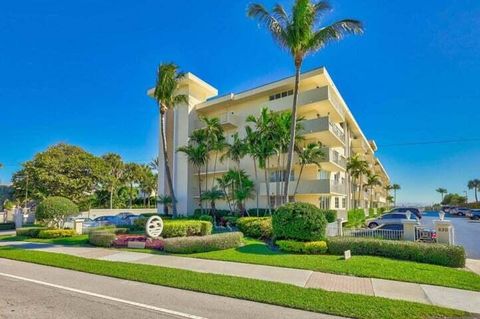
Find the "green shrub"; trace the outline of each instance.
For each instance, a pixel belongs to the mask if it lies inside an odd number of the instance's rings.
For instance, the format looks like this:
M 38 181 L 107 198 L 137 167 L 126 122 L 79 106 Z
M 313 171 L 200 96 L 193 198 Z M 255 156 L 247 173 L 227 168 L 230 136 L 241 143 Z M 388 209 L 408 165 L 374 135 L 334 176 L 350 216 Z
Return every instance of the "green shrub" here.
M 245 236 L 255 238 L 267 239 L 272 237 L 272 217 L 243 217 L 238 219 L 236 223 L 238 228 Z
M 164 251 L 171 253 L 181 253 L 185 254 L 205 252 L 239 247 L 242 243 L 243 234 L 239 232 L 228 232 L 230 233 L 225 233 L 210 235 L 199 237 L 194 236 L 192 237 L 182 237 L 165 239 L 164 244 Z
M 313 204 L 297 202 L 298 203 L 288 203 L 278 208 L 275 214 L 272 218 L 273 233 L 276 239 L 290 239 L 302 241 L 316 241 L 325 239 L 325 234 L 327 221 L 322 211 Z
M 213 222 L 213 217 L 210 215 L 199 215 L 198 218 L 198 220 L 207 221 L 211 222 L 212 224 Z
M 354 228 L 359 227 L 363 225 L 366 219 L 365 212 L 363 209 L 352 209 L 347 212 L 348 220 L 345 226 L 348 228 Z
M 39 232 L 42 230 L 48 229 L 44 227 L 26 227 L 24 228 L 17 228 L 16 231 L 16 235 L 18 236 L 22 236 L 34 238 L 38 238 Z
M 376 216 L 375 211 L 375 209 L 374 208 L 370 208 L 368 209 L 369 215 L 369 217 L 373 217 Z
M 11 222 L 6 222 L 8 223 L 0 223 L 0 230 L 8 230 L 15 229 L 15 223 Z
M 54 197 L 48 197 L 41 202 L 36 209 L 35 216 L 37 220 L 49 226 L 52 226 L 58 228 L 62 226 L 64 221 L 67 217 L 72 216 L 78 215 L 79 211 L 77 205 L 70 200 L 66 198 L 53 196 Z
M 300 242 L 291 240 L 277 240 L 276 243 L 282 251 L 294 253 L 313 254 L 323 254 L 327 252 L 327 243 L 324 241 Z
M 38 238 L 49 239 L 54 238 L 71 237 L 76 235 L 76 234 L 75 230 L 69 229 L 43 229 L 45 230 L 40 230 L 38 234 Z
M 204 215 L 212 215 L 211 210 L 212 209 L 206 208 L 204 208 L 202 213 L 202 209 L 198 208 L 194 210 L 194 217 Z M 228 210 L 220 209 L 216 209 L 216 216 L 218 217 L 222 217 L 226 216 L 231 215 L 231 212 Z
M 237 221 L 239 218 L 240 217 L 232 216 L 227 216 L 223 217 L 226 223 L 227 222 L 228 222 L 230 226 L 235 226 L 237 225 Z
M 255 208 L 251 208 L 247 210 L 248 214 L 253 217 L 260 217 L 271 216 L 268 209 L 266 208 L 259 208 L 258 211 L 258 216 L 257 215 L 257 209 Z M 271 209 L 272 215 L 275 213 L 275 209 Z
M 464 248 L 460 246 L 439 244 L 423 243 L 404 241 L 398 241 L 364 238 L 332 237 L 328 239 L 328 249 L 329 253 L 339 255 L 343 254 L 345 250 L 350 250 L 353 255 L 367 255 L 387 257 L 389 258 L 434 264 L 451 267 L 464 267 L 466 257 Z
M 113 232 L 111 232 L 102 230 L 100 231 L 92 231 L 90 232 L 88 237 L 89 241 L 89 243 L 95 246 L 106 247 L 111 247 L 114 240 L 115 240 L 116 236 Z
M 377 209 L 377 215 L 383 214 L 386 210 L 386 208 L 385 207 L 381 207 Z
M 213 228 L 212 223 L 208 221 L 186 220 L 168 220 L 164 222 L 164 227 L 161 236 L 164 238 L 180 237 L 195 236 L 203 236 L 211 234 Z
M 335 210 L 329 210 L 321 209 L 321 211 L 324 215 L 328 223 L 332 223 L 336 221 L 337 219 L 337 211 Z

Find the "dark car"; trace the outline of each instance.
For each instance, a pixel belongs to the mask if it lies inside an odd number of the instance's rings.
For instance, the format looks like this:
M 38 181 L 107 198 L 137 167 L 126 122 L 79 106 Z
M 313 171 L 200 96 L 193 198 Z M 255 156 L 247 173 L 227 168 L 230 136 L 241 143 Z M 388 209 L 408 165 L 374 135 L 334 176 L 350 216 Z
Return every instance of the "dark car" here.
M 406 212 L 388 212 L 376 218 L 366 220 L 366 223 L 367 227 L 373 229 L 383 225 L 399 224 L 403 224 L 402 223 L 403 220 L 407 219 L 407 215 Z M 409 217 L 413 220 L 416 216 L 416 215 L 412 213 L 413 214 Z
M 404 225 L 400 223 L 396 224 L 383 224 L 379 226 L 373 228 L 363 229 L 359 229 L 353 230 L 350 234 L 350 236 L 357 237 L 376 238 L 380 239 L 401 240 L 403 236 Z
M 119 225 L 121 223 L 121 219 L 119 217 L 115 216 L 100 216 L 96 218 L 93 220 L 99 224 L 99 226 Z
M 471 210 L 471 214 L 470 218 L 473 220 L 480 220 L 480 209 L 473 209 Z
M 400 208 L 395 208 L 388 212 L 389 213 L 405 213 L 408 211 L 409 211 L 413 214 L 419 219 L 423 218 L 422 217 L 422 215 L 419 209 L 414 207 L 398 207 Z

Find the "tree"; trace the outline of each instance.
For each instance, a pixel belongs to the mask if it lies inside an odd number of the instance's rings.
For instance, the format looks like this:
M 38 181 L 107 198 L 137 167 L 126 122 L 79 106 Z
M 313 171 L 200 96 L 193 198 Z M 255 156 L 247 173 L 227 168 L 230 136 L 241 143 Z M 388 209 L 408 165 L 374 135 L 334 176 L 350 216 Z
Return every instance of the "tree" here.
M 71 199 L 74 203 L 79 204 L 90 196 L 99 188 L 99 184 L 102 178 L 105 174 L 105 167 L 103 161 L 97 157 L 76 146 L 61 143 L 48 147 L 45 151 L 37 153 L 32 159 L 22 164 L 22 168 L 13 175 L 12 180 L 12 184 L 14 191 L 14 197 L 19 200 L 24 201 L 31 199 L 39 201 L 51 196 L 59 196 Z
M 465 196 L 462 196 L 458 194 L 454 193 L 452 193 L 445 195 L 444 198 L 441 203 L 443 205 L 461 205 L 465 204 L 467 200 Z
M 128 196 L 129 194 L 129 208 L 132 208 L 133 199 L 136 195 L 135 189 L 135 185 L 136 185 L 140 184 L 142 177 L 143 171 L 142 167 L 138 164 L 134 163 L 127 163 L 124 167 L 123 180 L 127 185 L 129 189 Z
M 290 137 L 287 156 L 287 165 L 286 178 L 284 186 L 284 198 L 288 201 L 288 193 L 290 174 L 293 163 L 293 157 L 296 129 L 298 93 L 301 69 L 304 58 L 309 54 L 313 53 L 323 48 L 330 42 L 340 40 L 347 34 L 357 34 L 363 32 L 362 23 L 356 20 L 350 19 L 341 20 L 324 27 L 318 27 L 318 23 L 322 16 L 331 8 L 327 1 L 321 1 L 314 3 L 309 0 L 296 0 L 289 15 L 281 4 L 276 4 L 270 13 L 268 12 L 263 5 L 254 3 L 249 5 L 247 12 L 248 17 L 257 19 L 271 34 L 278 45 L 283 49 L 287 50 L 292 56 L 295 68 L 295 80 L 292 111 L 292 119 L 290 129 Z
M 367 175 L 367 182 L 365 185 L 365 187 L 369 188 L 370 192 L 370 208 L 372 207 L 373 199 L 373 187 L 376 186 L 381 186 L 380 176 L 371 172 L 368 172 Z
M 227 146 L 225 154 L 222 156 L 222 160 L 226 158 L 228 158 L 235 162 L 237 167 L 237 171 L 240 175 L 241 170 L 240 167 L 240 162 L 243 157 L 247 154 L 248 149 L 244 140 L 243 140 L 239 137 L 238 132 L 237 132 L 232 135 L 233 139 L 232 143 Z M 242 180 L 240 176 L 239 175 L 240 188 L 241 186 Z
M 184 103 L 188 104 L 188 95 L 178 93 L 179 86 L 184 77 L 184 73 L 179 71 L 178 66 L 172 63 L 161 64 L 158 68 L 156 85 L 155 86 L 153 95 L 158 105 L 160 116 L 160 122 L 161 142 L 166 176 L 170 194 L 172 201 L 173 217 L 177 216 L 176 200 L 168 157 L 165 129 L 165 116 L 168 110 L 173 109 L 176 105 Z
M 207 156 L 207 152 L 206 148 L 204 144 L 198 144 L 190 140 L 190 144 L 186 146 L 179 147 L 176 152 L 182 152 L 187 156 L 189 163 L 190 161 L 197 170 L 198 180 L 199 202 L 199 206 L 202 212 L 203 210 L 202 202 L 201 198 L 202 194 L 201 177 L 201 169 L 204 164 L 205 166 Z M 172 200 L 175 201 L 175 200 L 172 196 Z
M 169 208 L 172 204 L 172 200 L 171 196 L 167 195 L 160 195 L 158 198 L 157 202 L 162 205 L 163 205 L 163 211 L 166 216 L 168 216 L 169 212 Z
M 296 195 L 303 171 L 306 165 L 315 164 L 320 169 L 320 162 L 325 159 L 325 154 L 322 148 L 321 143 L 308 143 L 305 147 L 297 148 L 298 157 L 299 157 L 300 170 L 297 182 L 295 187 L 294 196 Z
M 209 201 L 210 203 L 211 212 L 214 224 L 215 226 L 216 224 L 216 211 L 217 213 L 216 206 L 216 201 L 217 201 L 224 198 L 224 192 L 221 190 L 216 186 L 215 185 L 212 189 L 205 191 L 202 195 L 202 200 Z
M 218 152 L 222 151 L 226 146 L 225 139 L 223 135 L 224 131 L 221 125 L 219 118 L 215 117 L 211 118 L 205 117 L 201 117 L 201 121 L 203 122 L 205 126 L 203 129 L 205 138 L 204 139 L 205 146 L 209 155 L 212 151 L 215 152 L 214 169 L 214 173 L 215 173 L 218 157 Z M 205 166 L 205 189 L 209 188 L 208 187 L 208 168 L 209 156 L 207 156 Z M 212 179 L 212 188 L 213 184 L 214 179 Z
M 396 199 L 397 191 L 401 189 L 401 186 L 398 184 L 392 184 L 391 189 L 392 189 L 394 193 L 393 197 L 394 195 L 394 206 L 396 206 Z
M 156 196 L 157 184 L 157 180 L 158 176 L 154 173 L 149 165 L 141 165 L 139 168 L 140 173 L 139 178 L 139 186 L 143 194 L 143 200 L 144 200 L 143 204 L 149 208 L 150 208 L 150 200 L 152 196 Z M 147 203 L 144 202 L 147 201 Z
M 360 201 L 360 192 L 362 188 L 362 182 L 361 180 L 364 174 L 368 173 L 368 162 L 360 158 L 359 154 L 356 154 L 348 158 L 346 168 L 348 173 L 351 175 L 352 179 L 353 189 L 354 209 L 358 208 L 357 207 L 357 202 L 355 199 L 355 195 L 358 186 L 359 192 L 359 197 L 358 201 Z
M 443 188 L 438 188 L 437 187 L 436 192 L 440 193 L 441 197 L 441 201 L 443 201 L 444 197 L 444 195 L 448 193 L 447 189 Z
M 469 181 L 468 182 L 467 187 L 474 190 L 475 202 L 478 203 L 478 192 L 480 189 L 480 179 L 474 179 Z
M 63 197 L 54 196 L 52 197 L 48 197 L 41 202 L 38 206 L 36 210 L 36 219 L 50 227 L 61 228 L 63 225 L 67 217 L 77 215 L 79 211 L 77 205 L 70 200 Z
M 111 210 L 113 207 L 113 198 L 115 193 L 122 184 L 125 172 L 125 165 L 120 155 L 113 153 L 108 153 L 102 156 L 102 157 L 107 168 L 107 174 L 103 177 L 102 183 L 108 191 L 110 195 L 109 202 L 109 206 Z

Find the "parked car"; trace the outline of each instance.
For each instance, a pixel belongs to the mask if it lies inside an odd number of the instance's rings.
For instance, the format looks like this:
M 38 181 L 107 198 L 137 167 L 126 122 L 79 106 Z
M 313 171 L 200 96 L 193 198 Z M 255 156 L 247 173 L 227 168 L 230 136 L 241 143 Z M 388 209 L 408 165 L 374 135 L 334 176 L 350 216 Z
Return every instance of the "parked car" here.
M 121 224 L 129 225 L 133 224 L 133 220 L 137 218 L 138 218 L 138 216 L 130 212 L 122 212 L 116 215 L 117 218 L 118 216 L 120 223 Z
M 402 240 L 404 227 L 402 223 L 393 223 L 391 224 L 383 224 L 372 228 L 362 229 L 356 229 L 350 232 L 349 236 L 358 237 L 363 237 L 384 239 L 397 240 Z
M 93 220 L 89 218 L 81 217 L 68 217 L 64 223 L 64 226 L 62 227 L 69 229 L 73 229 L 74 227 L 74 222 L 77 221 L 82 221 L 83 223 L 83 228 L 97 227 L 99 226 L 98 223 Z
M 480 220 L 480 209 L 472 209 L 471 212 L 470 218 L 473 220 Z
M 471 213 L 471 210 L 468 208 L 462 207 L 458 207 L 450 210 L 450 214 L 461 216 L 465 216 L 470 217 Z
M 98 226 L 102 226 L 119 225 L 121 224 L 121 221 L 119 217 L 115 216 L 100 216 L 94 219 L 94 221 L 98 223 Z
M 388 212 L 389 213 L 405 213 L 408 211 L 409 211 L 413 214 L 419 219 L 423 218 L 422 217 L 422 215 L 419 209 L 414 207 L 401 207 L 399 208 L 395 208 Z
M 405 212 L 402 213 L 398 212 L 393 213 L 389 212 L 377 218 L 373 219 L 369 219 L 366 221 L 366 225 L 371 229 L 375 228 L 381 225 L 396 224 L 402 224 L 402 220 L 407 219 L 407 216 Z M 417 214 L 412 214 L 410 218 L 415 218 Z M 415 219 L 419 220 L 419 217 Z

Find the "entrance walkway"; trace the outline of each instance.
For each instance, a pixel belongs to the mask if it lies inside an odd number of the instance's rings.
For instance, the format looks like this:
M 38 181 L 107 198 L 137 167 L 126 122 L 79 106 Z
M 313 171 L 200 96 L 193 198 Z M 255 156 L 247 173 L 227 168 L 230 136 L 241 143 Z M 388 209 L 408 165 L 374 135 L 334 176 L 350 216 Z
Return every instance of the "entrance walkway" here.
M 48 252 L 59 253 L 94 259 L 153 265 L 202 272 L 234 276 L 286 283 L 308 288 L 317 288 L 326 290 L 383 297 L 394 299 L 411 301 L 457 309 L 480 314 L 480 292 L 428 285 L 371 278 L 365 278 L 324 273 L 305 270 L 220 261 L 198 259 L 166 255 L 157 255 L 144 253 L 92 247 L 65 246 L 37 243 L 15 242 L 0 242 L 0 246 L 13 246 L 25 249 L 31 249 Z

